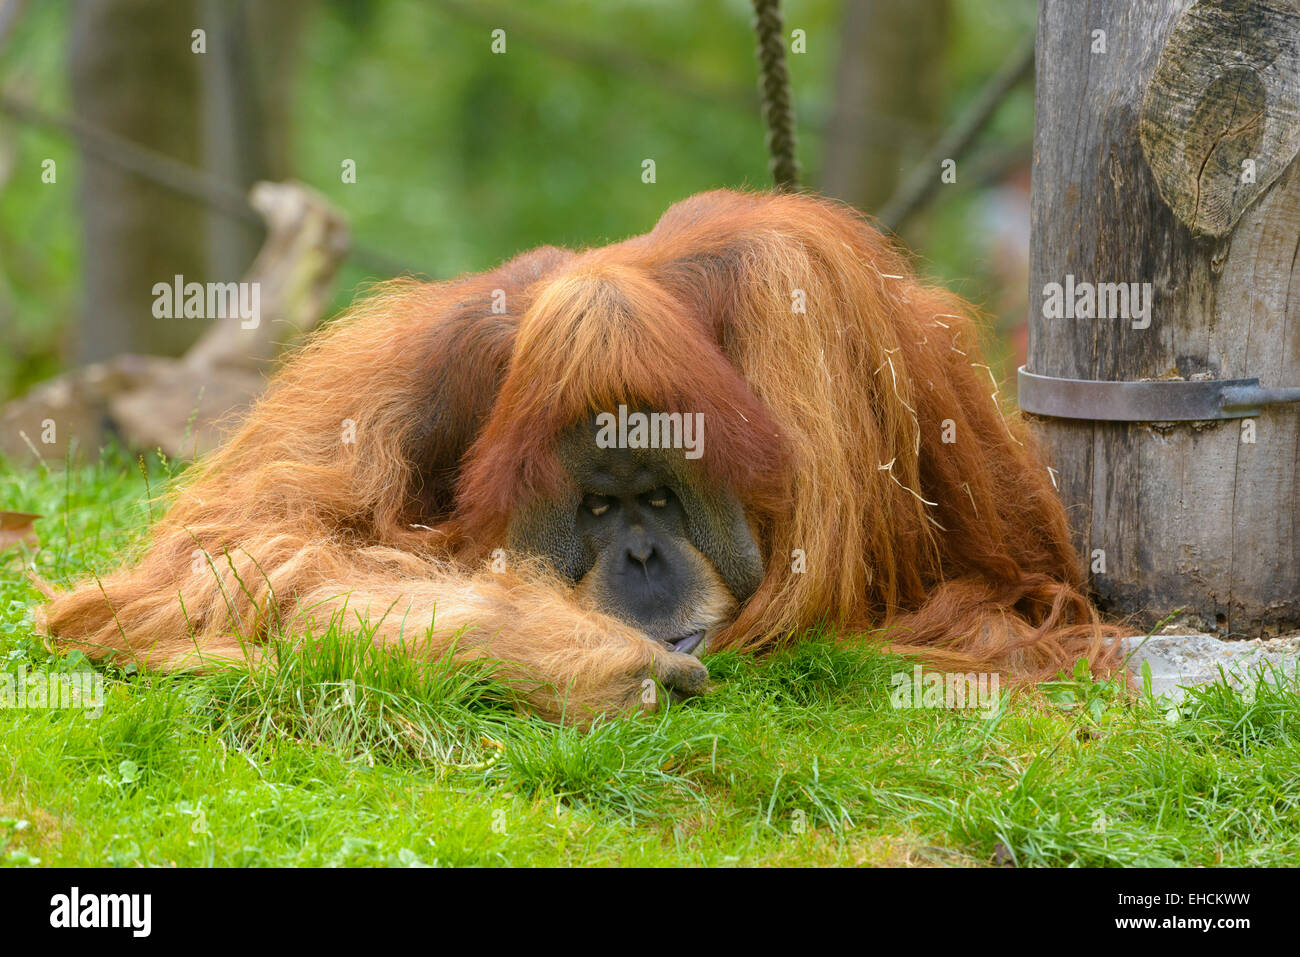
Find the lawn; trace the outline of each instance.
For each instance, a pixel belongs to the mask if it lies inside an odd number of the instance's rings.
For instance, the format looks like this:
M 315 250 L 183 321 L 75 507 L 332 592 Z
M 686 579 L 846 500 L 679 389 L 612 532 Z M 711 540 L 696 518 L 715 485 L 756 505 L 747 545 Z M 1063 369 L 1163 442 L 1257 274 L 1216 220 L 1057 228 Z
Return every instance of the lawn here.
M 105 694 L 98 717 L 82 709 L 0 708 L 0 863 L 11 865 L 819 865 L 1271 865 L 1291 863 L 1300 847 L 1300 685 L 1272 675 L 1242 693 L 1220 684 L 1193 690 L 1181 705 L 1078 677 L 1004 695 L 992 712 L 893 707 L 891 678 L 913 664 L 832 634 L 818 633 L 760 663 L 729 653 L 707 658 L 716 690 L 659 714 L 599 723 L 586 732 L 516 715 L 509 690 L 490 675 L 371 653 L 363 636 L 336 627 L 309 645 L 283 641 L 275 670 L 190 678 L 102 670 Z M 84 657 L 50 657 L 30 629 L 38 594 L 22 575 L 23 562 L 59 585 L 109 568 L 138 545 L 172 466 L 156 462 L 144 473 L 120 461 L 57 472 L 0 467 L 0 508 L 41 513 L 39 553 L 16 547 L 0 554 L 0 668 L 9 673 L 83 673 Z

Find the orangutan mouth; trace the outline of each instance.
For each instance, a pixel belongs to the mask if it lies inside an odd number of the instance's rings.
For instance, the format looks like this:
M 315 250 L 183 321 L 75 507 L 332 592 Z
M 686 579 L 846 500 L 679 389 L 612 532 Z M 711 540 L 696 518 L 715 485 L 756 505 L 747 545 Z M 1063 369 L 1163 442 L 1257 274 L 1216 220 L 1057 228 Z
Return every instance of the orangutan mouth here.
M 674 652 L 685 654 L 692 654 L 704 644 L 705 636 L 705 630 L 700 630 L 680 638 L 667 642 Z

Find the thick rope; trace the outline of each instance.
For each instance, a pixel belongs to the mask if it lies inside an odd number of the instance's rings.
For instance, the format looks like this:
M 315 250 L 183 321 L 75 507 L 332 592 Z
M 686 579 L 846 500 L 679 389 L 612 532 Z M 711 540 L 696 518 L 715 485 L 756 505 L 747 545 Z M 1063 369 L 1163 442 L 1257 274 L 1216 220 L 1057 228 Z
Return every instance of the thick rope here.
M 785 43 L 783 23 L 778 0 L 752 0 L 755 15 L 753 25 L 757 39 L 757 56 L 760 67 L 759 86 L 764 120 L 768 129 L 767 144 L 771 157 L 770 170 L 777 189 L 785 192 L 797 188 L 799 167 L 795 154 L 796 148 L 793 108 L 789 74 L 785 58 Z

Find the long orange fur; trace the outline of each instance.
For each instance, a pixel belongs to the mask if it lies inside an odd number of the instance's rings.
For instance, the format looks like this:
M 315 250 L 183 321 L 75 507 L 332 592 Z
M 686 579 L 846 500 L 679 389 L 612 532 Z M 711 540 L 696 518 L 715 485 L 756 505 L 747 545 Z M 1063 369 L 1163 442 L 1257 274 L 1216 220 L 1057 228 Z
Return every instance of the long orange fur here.
M 851 209 L 811 196 L 716 191 L 678 202 L 645 236 L 579 254 L 543 246 L 483 275 L 445 283 L 391 281 L 298 350 L 230 441 L 187 473 L 139 562 L 58 596 L 43 609 L 47 633 L 98 658 L 133 658 L 164 670 L 247 662 L 275 630 L 315 630 L 340 614 L 365 623 L 380 642 L 404 641 L 439 653 L 455 638 L 461 657 L 492 657 L 523 682 L 531 705 L 541 713 L 621 711 L 639 702 L 646 675 L 661 678 L 674 663 L 636 631 L 576 602 L 567 587 L 535 572 L 483 570 L 484 559 L 503 546 L 509 516 L 532 496 L 552 495 L 568 479 L 554 457 L 556 436 L 574 421 L 619 403 L 706 414 L 704 469 L 741 495 L 765 558 L 766 578 L 712 647 L 760 650 L 825 620 L 847 634 L 882 629 L 877 638 L 948 669 L 1004 671 L 1023 681 L 1046 678 L 1085 656 L 1099 674 L 1119 667 L 1118 628 L 1101 623 L 1087 597 L 1063 510 L 1027 430 L 999 408 L 992 374 L 979 357 L 970 308 L 949 292 L 918 282 L 905 257 Z

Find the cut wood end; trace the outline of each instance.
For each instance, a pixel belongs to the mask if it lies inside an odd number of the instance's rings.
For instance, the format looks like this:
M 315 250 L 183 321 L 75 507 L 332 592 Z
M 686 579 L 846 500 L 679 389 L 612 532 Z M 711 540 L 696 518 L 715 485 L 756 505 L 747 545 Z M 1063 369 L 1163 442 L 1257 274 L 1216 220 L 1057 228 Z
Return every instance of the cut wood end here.
M 1246 7 L 1231 0 L 1203 0 L 1182 15 L 1161 53 L 1144 97 L 1139 123 L 1140 143 L 1161 195 L 1177 217 L 1195 233 L 1215 237 L 1228 235 L 1241 217 L 1279 177 L 1300 151 L 1300 50 L 1288 39 L 1300 34 L 1300 8 L 1291 0 L 1261 0 Z

